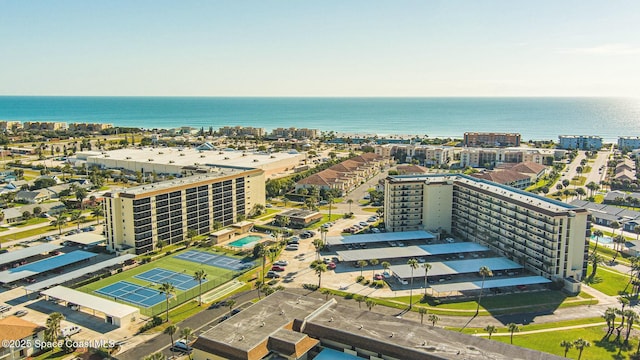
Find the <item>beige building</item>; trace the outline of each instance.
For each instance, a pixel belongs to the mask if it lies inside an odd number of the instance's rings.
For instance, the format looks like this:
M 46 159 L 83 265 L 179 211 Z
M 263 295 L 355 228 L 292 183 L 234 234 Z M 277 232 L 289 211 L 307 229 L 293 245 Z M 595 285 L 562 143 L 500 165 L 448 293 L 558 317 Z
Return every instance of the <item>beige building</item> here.
M 100 132 L 100 131 L 112 128 L 113 126 L 112 124 L 98 123 L 69 123 L 68 127 L 70 131 L 77 131 L 96 132 Z
M 394 158 L 397 162 L 404 163 L 410 163 L 415 160 L 421 165 L 427 166 L 434 165 L 447 165 L 454 160 L 456 152 L 460 150 L 449 146 L 423 145 L 395 144 L 377 145 L 374 150 L 376 154 L 388 158 Z
M 273 130 L 270 136 L 276 138 L 288 138 L 303 139 L 305 138 L 310 139 L 314 139 L 318 137 L 319 133 L 318 129 L 298 128 L 293 127 L 289 128 L 277 128 Z
M 215 223 L 225 226 L 241 220 L 249 213 L 256 204 L 265 204 L 265 182 L 264 171 L 257 169 L 218 169 L 218 171 L 204 175 L 197 175 L 110 192 L 104 195 L 107 244 L 109 250 L 124 253 L 144 254 L 154 250 L 159 239 L 168 244 L 173 244 L 187 239 L 190 230 L 194 230 L 198 235 L 212 232 Z
M 521 136 L 519 133 L 515 133 L 471 132 L 464 132 L 464 146 L 470 147 L 493 146 L 520 146 Z
M 509 163 L 532 162 L 538 164 L 543 164 L 551 165 L 553 160 L 562 158 L 566 152 L 565 150 L 531 148 L 521 147 L 515 147 L 511 148 L 464 148 L 460 153 L 460 167 L 479 167 L 492 166 L 504 163 Z
M 22 123 L 19 121 L 0 121 L 0 131 L 5 132 L 9 131 L 14 132 L 22 128 Z
M 44 340 L 44 332 L 45 328 L 15 316 L 8 316 L 0 320 L 0 340 L 2 345 L 0 347 L 0 359 L 3 360 L 25 359 L 42 350 L 40 345 Z
M 570 278 L 581 280 L 586 268 L 587 248 L 585 239 L 589 226 L 586 209 L 581 208 L 487 181 L 463 175 L 419 175 L 415 176 L 391 176 L 385 180 L 385 223 L 388 231 L 402 231 L 425 230 L 437 233 L 445 232 L 487 246 L 497 253 L 521 264 L 533 273 L 549 278 Z
M 329 190 L 334 189 L 340 190 L 343 194 L 352 190 L 368 179 L 379 173 L 380 168 L 388 165 L 389 160 L 373 153 L 363 153 L 362 155 L 351 158 L 324 170 L 300 180 L 296 184 L 296 190 L 314 188 Z
M 226 126 L 218 129 L 218 134 L 229 137 L 247 137 L 245 136 L 254 137 L 263 137 L 265 134 L 265 129 L 263 128 L 245 127 L 241 126 L 229 127 L 231 126 Z
M 67 122 L 23 122 L 23 129 L 26 130 L 52 131 L 61 130 L 67 130 Z

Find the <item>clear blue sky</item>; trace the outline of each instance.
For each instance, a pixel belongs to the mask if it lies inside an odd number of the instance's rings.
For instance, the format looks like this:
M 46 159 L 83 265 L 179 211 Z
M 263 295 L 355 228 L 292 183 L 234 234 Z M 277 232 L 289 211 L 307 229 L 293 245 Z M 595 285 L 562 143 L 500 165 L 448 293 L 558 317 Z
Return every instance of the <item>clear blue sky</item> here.
M 280 96 L 640 96 L 640 1 L 330 1 L 204 1 L 135 1 L 63 1 L 0 0 L 0 95 Z

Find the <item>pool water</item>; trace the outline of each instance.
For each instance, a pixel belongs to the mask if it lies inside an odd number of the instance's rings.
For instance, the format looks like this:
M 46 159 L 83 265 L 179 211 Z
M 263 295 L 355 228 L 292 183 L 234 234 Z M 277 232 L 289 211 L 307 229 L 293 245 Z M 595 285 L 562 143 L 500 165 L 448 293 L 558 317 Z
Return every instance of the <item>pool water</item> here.
M 256 242 L 262 238 L 259 236 L 249 235 L 229 243 L 230 246 L 237 247 L 246 247 Z
M 603 236 L 598 239 L 598 243 L 603 244 L 613 244 L 613 240 L 611 237 L 607 236 Z M 596 238 L 595 236 L 591 236 L 591 240 L 592 242 L 596 242 Z

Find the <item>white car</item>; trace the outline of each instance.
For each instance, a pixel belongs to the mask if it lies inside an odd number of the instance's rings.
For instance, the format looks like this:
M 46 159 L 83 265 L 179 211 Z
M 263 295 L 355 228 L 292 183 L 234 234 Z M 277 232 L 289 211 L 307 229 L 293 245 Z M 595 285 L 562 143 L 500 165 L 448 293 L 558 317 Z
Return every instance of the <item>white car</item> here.
M 299 248 L 298 244 L 290 244 L 288 245 L 287 245 L 285 249 L 288 250 L 298 250 Z
M 81 330 L 81 328 L 77 326 L 69 326 L 71 327 L 66 327 L 61 330 L 61 333 L 63 337 L 66 337 L 71 336 L 80 332 Z
M 288 261 L 284 260 L 279 260 L 275 262 L 274 261 L 273 265 L 282 266 L 287 266 L 289 265 Z

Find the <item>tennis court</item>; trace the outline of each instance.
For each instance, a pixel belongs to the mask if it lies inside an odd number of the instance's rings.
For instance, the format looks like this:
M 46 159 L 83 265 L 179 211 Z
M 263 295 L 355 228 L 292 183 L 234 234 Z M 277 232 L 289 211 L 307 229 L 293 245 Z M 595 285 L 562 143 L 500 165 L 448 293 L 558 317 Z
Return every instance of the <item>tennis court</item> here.
M 248 269 L 254 266 L 254 262 L 244 262 L 240 259 L 201 251 L 194 250 L 190 250 L 173 257 L 179 259 L 194 262 L 236 271 Z
M 134 276 L 135 278 L 159 284 L 168 282 L 178 289 L 183 290 L 187 290 L 199 285 L 198 281 L 194 280 L 193 276 L 161 268 L 155 268 Z M 203 278 L 203 283 L 207 280 Z
M 166 297 L 160 292 L 156 290 L 124 281 L 119 281 L 97 290 L 95 292 L 115 299 L 124 301 L 147 308 L 155 305 L 164 301 Z

